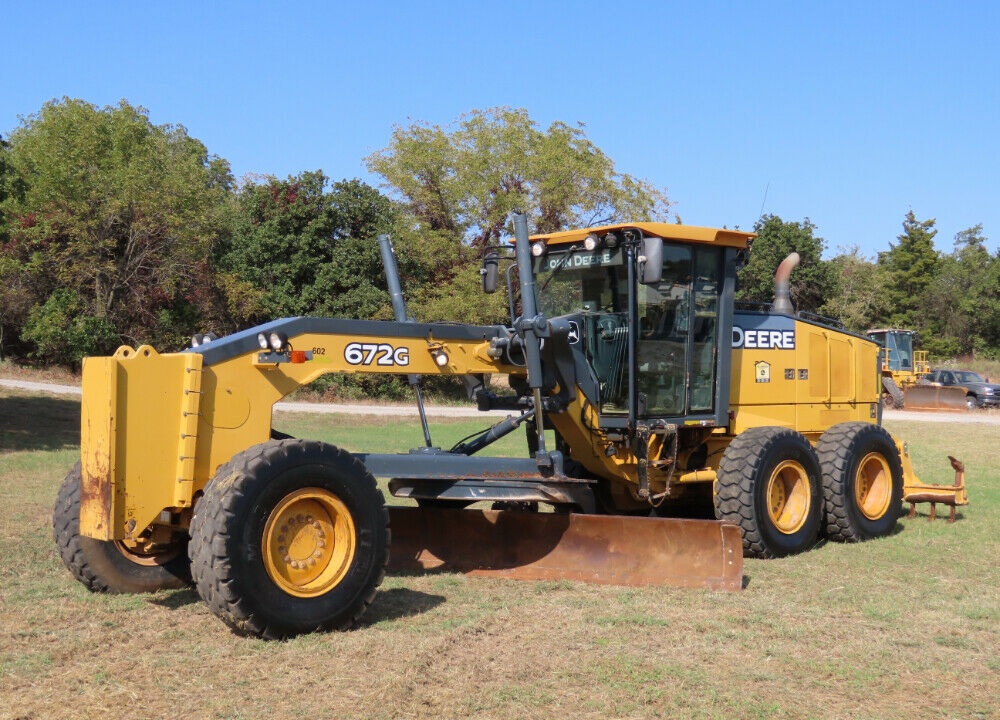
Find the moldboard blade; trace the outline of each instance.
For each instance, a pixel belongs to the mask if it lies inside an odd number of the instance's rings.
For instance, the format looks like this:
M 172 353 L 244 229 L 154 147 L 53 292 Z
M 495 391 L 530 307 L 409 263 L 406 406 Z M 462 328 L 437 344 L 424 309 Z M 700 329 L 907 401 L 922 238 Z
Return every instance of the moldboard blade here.
M 904 400 L 903 409 L 910 410 L 955 411 L 965 412 L 969 409 L 966 403 L 966 392 L 964 388 L 935 386 L 914 385 L 904 389 Z
M 738 527 L 719 521 L 596 515 L 390 507 L 390 570 L 405 571 L 437 570 L 462 572 L 474 575 L 526 580 L 568 580 L 628 586 L 657 585 L 707 588 L 717 590 L 740 590 L 743 586 L 742 540 Z

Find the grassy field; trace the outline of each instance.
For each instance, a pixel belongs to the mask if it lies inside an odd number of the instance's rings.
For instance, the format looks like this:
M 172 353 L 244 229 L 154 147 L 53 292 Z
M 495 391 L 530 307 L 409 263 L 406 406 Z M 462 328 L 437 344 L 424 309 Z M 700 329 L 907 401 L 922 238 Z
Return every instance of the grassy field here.
M 0 391 L 0 718 L 192 717 L 197 718 L 549 718 L 668 717 L 725 718 L 995 718 L 1000 690 L 1000 542 L 1000 445 L 997 426 L 894 423 L 889 430 L 908 439 L 918 472 L 926 482 L 951 482 L 946 453 L 966 460 L 972 505 L 962 510 L 957 523 L 928 522 L 926 505 L 890 538 L 861 545 L 825 544 L 806 554 L 778 561 L 746 561 L 748 587 L 739 593 L 473 579 L 451 574 L 387 577 L 361 628 L 350 632 L 305 636 L 282 644 L 238 637 L 207 611 L 191 589 L 133 597 L 89 594 L 62 566 L 53 549 L 49 517 L 57 486 L 77 455 L 78 401 Z M 422 442 L 413 420 L 283 415 L 275 423 L 286 432 L 332 440 L 350 449 L 402 450 Z M 436 443 L 446 446 L 478 427 L 475 422 L 433 423 Z

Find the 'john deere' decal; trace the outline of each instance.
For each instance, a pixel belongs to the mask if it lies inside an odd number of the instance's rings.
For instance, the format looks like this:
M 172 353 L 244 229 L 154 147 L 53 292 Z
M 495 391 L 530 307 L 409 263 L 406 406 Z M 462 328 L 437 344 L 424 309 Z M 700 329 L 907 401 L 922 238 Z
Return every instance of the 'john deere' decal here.
M 795 324 L 792 318 L 780 316 L 763 316 L 737 315 L 734 322 L 732 341 L 732 348 L 791 350 L 795 350 Z

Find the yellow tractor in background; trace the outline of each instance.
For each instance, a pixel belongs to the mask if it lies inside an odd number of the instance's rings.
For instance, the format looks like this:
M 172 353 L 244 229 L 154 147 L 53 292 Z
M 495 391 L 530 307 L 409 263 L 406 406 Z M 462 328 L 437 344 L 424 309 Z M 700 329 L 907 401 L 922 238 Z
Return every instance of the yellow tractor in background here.
M 922 378 L 932 372 L 926 351 L 914 350 L 915 331 L 893 328 L 879 328 L 866 331 L 866 335 L 880 346 L 879 362 L 881 370 L 884 402 L 897 409 L 928 410 L 967 410 L 965 391 L 959 388 L 935 386 L 924 382 Z
M 77 579 L 96 591 L 144 592 L 192 583 L 212 611 L 238 632 L 272 638 L 351 626 L 363 614 L 387 568 L 442 568 L 516 578 L 559 578 L 629 585 L 655 583 L 737 590 L 743 586 L 743 556 L 768 558 L 806 551 L 822 537 L 853 543 L 890 534 L 900 512 L 903 486 L 918 487 L 905 446 L 880 427 L 879 345 L 866 338 L 796 315 L 787 296 L 793 257 L 778 271 L 775 307 L 767 311 L 735 311 L 736 272 L 754 236 L 748 232 L 656 223 L 618 224 L 529 237 L 525 216 L 516 215 L 514 248 L 488 253 L 483 268 L 484 290 L 495 291 L 505 264 L 512 327 L 416 322 L 407 316 L 388 238 L 380 238 L 395 322 L 304 317 L 281 319 L 225 337 L 198 336 L 187 351 L 160 354 L 149 345 L 84 360 L 80 463 L 66 477 L 54 510 L 54 537 L 63 561 Z M 324 442 L 288 437 L 272 428 L 273 403 L 326 373 L 391 373 L 407 375 L 417 389 L 421 375 L 460 376 L 480 410 L 507 409 L 507 417 L 447 449 L 434 446 L 424 418 L 425 445 L 402 454 L 352 453 Z M 526 430 L 524 457 L 489 457 L 480 451 L 519 428 Z M 387 490 L 409 506 L 387 508 L 375 477 L 388 479 Z M 494 375 L 507 376 L 510 392 L 496 391 Z

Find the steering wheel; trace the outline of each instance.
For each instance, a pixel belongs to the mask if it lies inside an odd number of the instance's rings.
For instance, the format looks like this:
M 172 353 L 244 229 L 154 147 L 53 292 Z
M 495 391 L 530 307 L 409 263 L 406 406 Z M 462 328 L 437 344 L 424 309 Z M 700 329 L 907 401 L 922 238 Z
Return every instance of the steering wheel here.
M 597 320 L 597 329 L 601 338 L 607 342 L 612 342 L 615 338 L 615 331 L 620 328 L 622 324 L 617 316 L 610 314 L 605 314 Z

